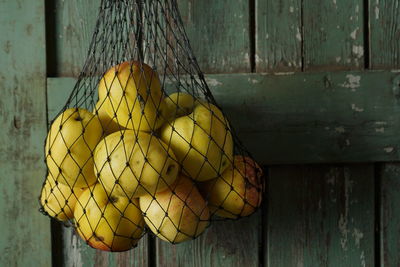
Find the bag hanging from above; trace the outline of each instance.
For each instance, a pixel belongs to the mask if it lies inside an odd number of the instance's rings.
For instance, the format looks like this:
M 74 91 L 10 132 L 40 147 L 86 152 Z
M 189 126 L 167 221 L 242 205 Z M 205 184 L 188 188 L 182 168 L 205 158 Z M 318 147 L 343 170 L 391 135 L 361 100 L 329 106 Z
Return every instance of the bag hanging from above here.
M 177 243 L 196 238 L 203 232 L 212 220 L 235 219 L 252 214 L 261 203 L 264 186 L 263 172 L 238 139 L 226 116 L 213 97 L 193 54 L 178 11 L 176 0 L 102 0 L 94 33 L 86 60 L 73 91 L 62 110 L 51 124 L 45 143 L 45 159 L 48 171 L 40 196 L 41 210 L 46 214 L 60 221 L 70 221 L 80 236 L 91 246 L 98 249 L 112 251 L 124 251 L 133 248 L 148 229 L 158 237 L 171 243 Z

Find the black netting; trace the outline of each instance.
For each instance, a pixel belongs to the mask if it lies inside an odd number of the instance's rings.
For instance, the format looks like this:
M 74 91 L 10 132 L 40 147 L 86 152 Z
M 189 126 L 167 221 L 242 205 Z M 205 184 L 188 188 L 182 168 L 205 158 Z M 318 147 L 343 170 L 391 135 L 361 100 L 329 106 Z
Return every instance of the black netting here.
M 250 215 L 261 203 L 264 182 L 262 171 L 242 145 L 223 112 L 214 99 L 192 52 L 177 7 L 176 0 L 103 0 L 85 64 L 72 93 L 61 111 L 51 125 L 45 144 L 45 152 L 48 174 L 41 193 L 40 202 L 44 213 L 61 221 L 70 221 L 82 238 L 91 246 L 102 250 L 121 251 L 133 248 L 146 231 L 150 231 L 160 238 L 172 243 L 176 243 L 195 238 L 203 232 L 211 220 L 234 219 Z

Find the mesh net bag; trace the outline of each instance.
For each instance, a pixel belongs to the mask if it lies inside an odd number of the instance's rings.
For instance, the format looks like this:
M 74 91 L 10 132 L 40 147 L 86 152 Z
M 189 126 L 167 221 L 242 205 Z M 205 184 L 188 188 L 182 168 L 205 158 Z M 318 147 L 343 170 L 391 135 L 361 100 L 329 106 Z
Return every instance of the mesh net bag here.
M 45 143 L 45 160 L 48 171 L 41 193 L 40 200 L 42 212 L 60 221 L 70 222 L 80 236 L 91 246 L 98 249 L 112 251 L 130 250 L 147 231 L 170 243 L 177 243 L 196 238 L 205 230 L 212 220 L 235 219 L 250 215 L 260 205 L 264 186 L 262 170 L 242 145 L 225 115 L 214 99 L 193 54 L 178 11 L 176 0 L 102 0 L 98 19 L 85 63 L 74 88 L 65 105 L 51 124 Z

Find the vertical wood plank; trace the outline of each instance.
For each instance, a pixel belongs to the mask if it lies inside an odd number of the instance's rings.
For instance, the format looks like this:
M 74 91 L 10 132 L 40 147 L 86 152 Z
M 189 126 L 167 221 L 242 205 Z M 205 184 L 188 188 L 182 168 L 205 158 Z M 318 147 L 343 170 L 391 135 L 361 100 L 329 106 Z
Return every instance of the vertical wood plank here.
M 176 245 L 172 245 L 163 241 L 157 240 L 157 266 L 227 266 L 238 267 L 247 266 L 251 267 L 261 265 L 258 261 L 258 242 L 260 231 L 260 223 L 261 217 L 259 211 L 250 217 L 235 221 L 213 222 L 206 232 L 197 239 Z
M 44 5 L 44 1 L 35 1 L 22 0 L 18 1 L 0 1 L 0 56 L 1 60 L 0 71 L 0 120 L 2 127 L 0 134 L 0 186 L 1 190 L 0 209 L 1 216 L 0 223 L 2 237 L 0 241 L 0 266 L 51 266 L 51 240 L 49 219 L 39 213 L 39 203 L 38 198 L 45 175 L 43 151 L 43 144 L 46 133 L 46 71 Z
M 302 21 L 301 0 L 257 0 L 256 5 L 256 51 L 255 55 L 256 67 L 256 72 L 270 72 L 301 71 L 302 65 Z
M 54 10 L 50 11 L 48 22 L 55 25 L 51 28 L 55 31 L 48 33 L 53 36 L 50 37 L 54 42 L 56 57 L 54 61 L 57 65 L 48 67 L 55 68 L 50 71 L 56 76 L 63 77 L 76 77 L 80 72 L 83 66 L 87 53 L 94 29 L 100 5 L 100 0 L 95 0 L 91 1 L 81 0 L 66 1 L 62 0 L 55 0 L 53 4 L 54 6 Z
M 380 177 L 381 181 L 380 202 L 380 257 L 380 262 L 382 267 L 396 266 L 400 266 L 400 244 L 399 240 L 400 232 L 400 194 L 399 196 L 400 188 L 400 163 L 386 163 L 381 166 Z
M 364 39 L 363 4 L 363 0 L 325 0 L 321 1 L 303 0 L 304 56 L 304 66 L 306 70 L 339 69 L 362 69 L 364 66 Z
M 148 236 L 144 236 L 139 242 L 137 247 L 127 252 L 115 253 L 104 252 L 96 250 L 90 247 L 76 234 L 72 228 L 62 228 L 60 232 L 52 233 L 59 242 L 63 244 L 63 249 L 62 253 L 64 261 L 63 266 L 87 266 L 100 267 L 129 266 L 142 266 L 144 267 L 149 265 Z M 60 87 L 60 84 L 55 83 L 53 79 L 48 79 L 47 86 L 48 110 L 48 117 L 50 122 L 53 119 L 64 105 L 66 100 L 72 91 L 75 79 L 71 78 L 69 82 L 65 83 L 65 87 Z
M 75 266 L 79 267 L 83 266 L 104 267 L 115 267 L 120 266 L 129 267 L 140 266 L 140 267 L 149 265 L 148 260 L 148 240 L 146 236 L 139 241 L 137 248 L 124 252 L 113 252 L 113 253 L 96 250 L 87 245 L 72 228 L 63 228 L 63 240 L 64 246 L 63 255 L 64 261 L 63 266 Z
M 380 187 L 378 194 L 379 200 L 379 220 L 380 224 L 379 231 L 380 238 L 379 242 L 380 260 L 381 267 L 400 266 L 400 246 L 399 242 L 400 234 L 400 207 L 399 203 L 400 175 L 400 165 L 397 163 L 385 163 L 383 164 L 377 164 L 379 171 L 378 176 Z M 399 52 L 400 46 L 399 42 L 400 30 L 400 13 L 398 1 L 384 0 L 370 0 L 369 3 L 370 10 L 369 14 L 370 34 L 369 38 L 370 42 L 370 65 L 372 69 L 396 69 L 400 68 L 400 56 Z
M 249 6 L 249 2 L 244 0 L 234 1 L 223 0 L 219 1 L 208 0 L 202 1 L 189 0 L 189 1 L 178 0 L 183 22 L 195 55 L 202 70 L 206 73 L 250 72 Z M 172 245 L 157 239 L 156 244 L 156 266 L 259 266 L 258 258 L 260 225 L 261 215 L 257 213 L 250 217 L 239 221 L 213 222 L 205 233 L 195 240 L 176 245 Z
M 201 69 L 207 73 L 221 73 L 244 72 L 250 72 L 250 58 L 249 5 L 248 1 L 244 0 L 230 1 L 232 0 L 204 0 L 200 1 L 190 0 L 178 0 L 179 8 L 185 28 L 193 50 Z
M 266 254 L 267 266 L 374 266 L 374 219 L 374 171 L 372 165 L 353 165 L 349 166 L 299 166 L 295 167 L 283 166 L 271 168 L 269 183 L 269 195 L 267 229 L 264 238 L 268 241 Z
M 371 66 L 373 69 L 392 68 L 400 68 L 400 41 L 399 43 L 400 35 L 400 2 L 393 0 L 370 0 L 370 11 L 369 15 L 370 29 L 370 39 L 371 61 Z

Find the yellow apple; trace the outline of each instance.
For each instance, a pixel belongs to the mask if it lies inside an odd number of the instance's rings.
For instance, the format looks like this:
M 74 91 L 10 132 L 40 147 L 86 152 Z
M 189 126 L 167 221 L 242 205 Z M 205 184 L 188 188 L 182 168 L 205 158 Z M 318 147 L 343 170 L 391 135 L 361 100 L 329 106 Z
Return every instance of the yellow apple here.
M 125 251 L 130 249 L 135 246 L 143 234 L 144 228 L 143 216 L 138 204 L 138 199 L 130 199 L 120 196 L 110 195 L 106 192 L 101 184 L 98 183 L 93 186 L 86 189 L 79 198 L 74 210 L 74 215 L 77 232 L 91 247 L 106 251 Z
M 198 103 L 195 107 L 192 113 L 186 116 L 182 116 L 163 126 L 161 130 L 161 139 L 166 143 L 170 145 L 179 161 L 182 165 L 184 173 L 197 181 L 206 181 L 217 177 L 231 164 L 233 157 L 233 141 L 228 122 L 221 111 L 214 105 L 206 103 Z
M 168 110 L 168 115 L 167 120 L 170 121 L 174 120 L 176 118 L 190 114 L 193 110 L 195 105 L 195 100 L 192 95 L 182 92 L 176 92 L 164 98 L 164 101 L 166 105 L 166 109 Z
M 138 197 L 145 194 L 152 194 L 164 189 L 175 181 L 180 168 L 172 149 L 167 146 L 163 141 L 152 135 L 144 132 L 135 133 L 133 130 L 123 130 L 125 131 L 116 132 L 104 138 L 96 148 L 94 155 L 95 171 L 100 181 L 109 193 L 130 198 L 134 197 Z
M 117 123 L 125 128 L 143 131 L 154 131 L 160 127 L 164 121 L 162 117 L 164 107 L 163 100 L 163 95 L 157 72 L 146 64 L 136 61 L 124 62 L 113 67 L 105 73 L 100 81 L 98 89 L 99 93 L 99 98 L 104 100 L 104 107 L 109 117 L 114 119 Z
M 106 111 L 105 106 L 105 101 L 103 100 L 99 100 L 96 105 L 93 111 L 93 112 L 97 117 L 99 120 L 102 127 L 103 133 L 103 137 L 108 135 L 117 131 L 123 130 L 124 128 L 111 118 Z
M 140 208 L 144 214 L 144 218 L 147 225 L 155 235 L 164 240 L 173 243 L 178 243 L 195 238 L 201 234 L 205 230 L 209 223 L 209 211 L 206 202 L 200 194 L 192 181 L 187 177 L 180 175 L 174 184 L 169 188 L 161 192 L 155 193 L 154 198 L 150 195 L 145 195 L 139 198 Z
M 73 210 L 75 206 L 77 199 L 82 193 L 85 189 L 77 188 L 71 188 L 67 186 L 57 182 L 54 178 L 49 175 L 46 180 L 42 188 L 40 199 L 40 203 L 49 216 L 61 221 L 65 221 L 73 218 Z
M 102 135 L 102 128 L 98 119 L 88 110 L 79 108 L 71 108 L 66 110 L 58 116 L 52 124 L 46 140 L 45 150 L 48 169 L 52 177 L 56 177 L 57 181 L 70 187 L 78 187 L 80 188 L 87 187 L 95 183 L 97 179 L 94 174 L 93 165 L 93 158 L 92 154 Z
M 234 157 L 234 164 L 224 171 L 221 177 L 205 182 L 199 184 L 200 191 L 207 200 L 211 213 L 226 218 L 235 218 L 247 216 L 253 213 L 257 207 L 261 204 L 264 183 L 262 170 L 255 161 L 248 157 L 238 155 Z

